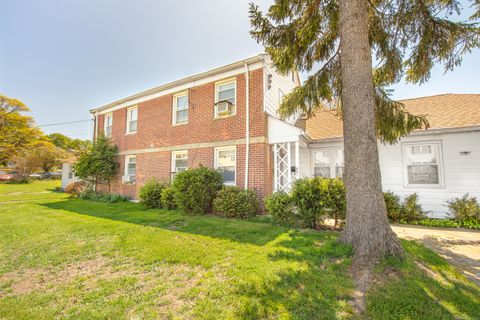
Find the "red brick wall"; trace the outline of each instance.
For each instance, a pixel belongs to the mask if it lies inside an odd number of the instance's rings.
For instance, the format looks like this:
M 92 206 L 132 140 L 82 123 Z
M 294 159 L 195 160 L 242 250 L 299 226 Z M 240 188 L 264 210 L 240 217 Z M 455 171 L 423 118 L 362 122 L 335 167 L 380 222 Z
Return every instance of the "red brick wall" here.
M 172 113 L 173 95 L 169 94 L 147 101 L 138 104 L 138 124 L 137 133 L 126 135 L 126 120 L 127 108 L 113 111 L 113 121 L 112 140 L 119 148 L 120 152 L 147 148 L 173 146 L 245 138 L 246 105 L 245 100 L 245 75 L 236 75 L 236 115 L 228 118 L 214 119 L 215 82 L 209 83 L 189 89 L 189 117 L 188 124 L 172 126 Z M 166 151 L 151 153 L 137 154 L 137 182 L 133 185 L 126 185 L 121 183 L 121 177 L 124 171 L 124 156 L 119 156 L 119 174 L 111 186 L 111 191 L 134 197 L 138 194 L 139 189 L 145 181 L 152 177 L 162 178 L 166 179 L 170 177 L 171 169 L 171 151 Z M 250 145 L 249 178 L 249 188 L 257 190 L 262 197 L 271 192 L 271 158 L 268 144 L 262 143 Z M 250 91 L 249 95 L 250 111 L 250 137 L 267 136 L 267 117 L 263 110 L 263 69 L 258 69 L 250 72 Z M 188 150 L 188 167 L 196 167 L 201 164 L 210 167 L 214 166 L 214 147 L 207 148 L 193 148 Z M 237 185 L 244 187 L 245 163 L 245 145 L 237 145 Z M 103 116 L 98 116 L 98 131 L 103 133 Z

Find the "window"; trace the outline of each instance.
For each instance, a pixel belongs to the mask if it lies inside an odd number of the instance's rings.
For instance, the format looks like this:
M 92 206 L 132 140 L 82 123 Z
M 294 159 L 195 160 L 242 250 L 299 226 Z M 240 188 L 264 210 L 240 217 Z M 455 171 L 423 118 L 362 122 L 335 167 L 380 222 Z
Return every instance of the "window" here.
M 138 113 L 136 105 L 135 107 L 127 108 L 127 134 L 132 133 L 136 133 L 137 129 L 137 123 Z
M 215 109 L 215 117 L 218 117 L 234 115 L 236 112 L 236 83 L 234 79 L 228 82 L 224 82 L 216 84 Z
M 104 133 L 105 137 L 111 137 L 112 135 L 112 134 L 113 114 L 111 113 L 107 114 L 106 113 L 104 120 Z
M 125 167 L 124 176 L 122 180 L 125 183 L 131 183 L 135 182 L 136 176 L 136 156 L 134 155 L 126 155 L 125 158 Z
M 223 178 L 224 184 L 229 185 L 235 185 L 236 181 L 236 147 L 222 147 L 215 149 L 215 168 L 221 172 Z
M 406 186 L 442 186 L 440 147 L 440 142 L 425 142 L 427 143 L 403 144 L 404 160 L 404 178 Z
M 332 149 L 326 150 L 314 151 L 314 176 L 319 176 L 329 178 L 343 178 L 344 174 L 344 155 L 342 149 Z
M 176 173 L 184 171 L 188 168 L 188 152 L 187 150 L 184 150 L 180 151 L 173 151 L 172 154 L 172 177 L 174 177 Z
M 173 107 L 173 124 L 180 124 L 187 123 L 188 121 L 188 93 L 182 93 L 174 96 Z

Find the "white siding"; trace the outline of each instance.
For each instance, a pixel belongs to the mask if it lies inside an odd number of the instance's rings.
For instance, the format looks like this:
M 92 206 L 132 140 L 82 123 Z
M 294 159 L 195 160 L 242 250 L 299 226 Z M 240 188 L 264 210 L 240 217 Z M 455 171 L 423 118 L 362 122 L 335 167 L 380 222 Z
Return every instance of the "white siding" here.
M 295 87 L 299 85 L 298 78 L 295 77 L 295 81 L 292 81 L 292 77 L 290 73 L 284 76 L 277 72 L 273 66 L 269 63 L 266 63 L 264 70 L 265 88 L 264 103 L 265 111 L 270 115 L 278 118 L 278 114 L 277 112 L 282 98 L 282 94 L 285 95 L 291 92 Z M 288 122 L 292 124 L 295 123 L 297 117 L 292 117 L 291 119 L 287 119 L 287 123 Z M 268 90 L 268 76 L 270 74 L 272 75 L 271 80 L 271 86 Z
M 300 135 L 304 132 L 299 128 L 294 126 L 276 118 L 268 116 L 268 139 L 270 144 L 285 142 L 290 142 L 299 141 Z
M 437 218 L 446 217 L 447 212 L 446 201 L 455 197 L 460 197 L 467 193 L 480 199 L 480 131 L 474 132 L 455 133 L 428 135 L 417 135 L 404 138 L 400 143 L 393 145 L 387 145 L 379 144 L 379 157 L 383 189 L 392 191 L 403 197 L 415 192 L 419 195 L 419 199 L 424 209 L 430 211 L 429 216 Z M 444 187 L 407 187 L 404 183 L 404 167 L 402 152 L 402 143 L 422 141 L 440 141 L 443 165 L 442 172 L 444 179 Z M 309 145 L 312 151 L 316 149 L 343 146 L 342 142 L 337 143 L 317 143 Z M 460 155 L 464 151 L 469 151 L 469 155 Z M 310 168 L 309 176 L 313 173 Z

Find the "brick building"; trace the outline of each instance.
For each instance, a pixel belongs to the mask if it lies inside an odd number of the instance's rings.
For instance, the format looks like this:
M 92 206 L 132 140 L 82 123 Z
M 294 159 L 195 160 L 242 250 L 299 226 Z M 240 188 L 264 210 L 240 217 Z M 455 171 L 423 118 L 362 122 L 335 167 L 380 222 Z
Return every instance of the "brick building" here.
M 150 178 L 169 179 L 177 172 L 202 165 L 222 170 L 225 184 L 255 189 L 261 197 L 272 192 L 274 175 L 273 170 L 274 159 L 269 140 L 269 126 L 272 127 L 272 120 L 281 121 L 277 117 L 277 110 L 282 97 L 300 83 L 297 72 L 282 76 L 273 69 L 268 55 L 261 54 L 257 56 L 163 85 L 91 110 L 95 120 L 95 134 L 106 134 L 119 149 L 119 175 L 112 181 L 111 190 L 132 197 L 136 197 L 141 186 Z
M 334 111 L 318 111 L 313 118 L 305 120 L 298 116 L 283 120 L 278 117 L 278 109 L 284 95 L 292 91 L 300 82 L 298 72 L 282 75 L 275 71 L 268 55 L 261 54 L 222 67 L 166 84 L 91 110 L 95 120 L 95 134 L 107 134 L 119 148 L 119 173 L 112 183 L 112 191 L 136 198 L 140 188 L 149 178 L 170 179 L 177 172 L 202 165 L 221 170 L 226 184 L 253 189 L 262 197 L 274 191 L 289 191 L 295 179 L 313 176 L 344 177 L 343 124 Z M 426 115 L 430 123 L 430 130 L 417 130 L 393 145 L 378 144 L 383 189 L 393 191 L 403 197 L 415 192 L 431 217 L 441 218 L 446 216 L 446 200 L 468 193 L 480 199 L 480 94 L 445 94 L 436 96 L 409 99 L 401 101 L 410 113 Z

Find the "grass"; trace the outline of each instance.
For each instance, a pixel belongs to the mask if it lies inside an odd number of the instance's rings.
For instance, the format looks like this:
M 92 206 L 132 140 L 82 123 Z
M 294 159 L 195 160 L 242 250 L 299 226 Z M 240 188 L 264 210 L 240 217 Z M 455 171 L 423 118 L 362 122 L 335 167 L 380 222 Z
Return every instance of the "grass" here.
M 21 185 L 0 185 L 0 319 L 156 319 L 357 319 L 349 303 L 354 286 L 348 272 L 352 249 L 336 243 L 337 233 L 291 230 L 260 222 L 218 218 L 187 216 L 178 211 L 144 210 L 139 204 L 127 203 L 108 204 L 68 198 L 52 191 L 58 180 Z M 372 319 L 476 319 L 480 313 L 480 289 L 468 281 L 434 253 L 415 243 L 403 242 L 408 257 L 403 262 L 388 258 L 377 270 L 377 282 L 367 294 L 367 316 Z

